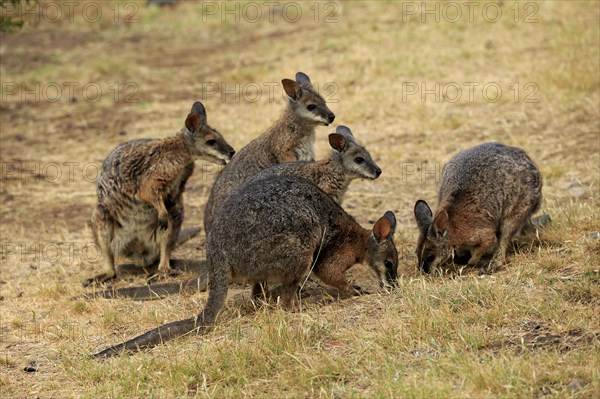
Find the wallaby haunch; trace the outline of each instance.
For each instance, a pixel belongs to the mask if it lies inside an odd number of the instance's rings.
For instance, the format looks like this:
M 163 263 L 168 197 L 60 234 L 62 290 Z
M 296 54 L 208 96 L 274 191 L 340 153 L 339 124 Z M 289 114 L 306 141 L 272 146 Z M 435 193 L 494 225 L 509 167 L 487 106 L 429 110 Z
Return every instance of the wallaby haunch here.
M 485 262 L 480 269 L 480 274 L 494 271 L 497 265 L 505 263 L 506 252 L 512 238 L 524 228 L 531 225 L 531 217 L 540 207 L 542 199 L 542 178 L 536 165 L 522 149 L 491 142 L 482 144 L 460 153 L 444 167 L 439 190 L 437 211 L 433 213 L 425 201 L 420 200 L 415 204 L 414 213 L 420 233 L 417 248 L 418 265 L 423 271 L 428 272 L 451 260 L 454 251 L 459 254 L 469 254 L 468 266 L 477 266 L 482 256 L 492 251 L 493 255 L 491 262 Z
M 282 283 L 282 302 L 286 307 L 293 303 L 297 295 L 297 285 L 312 271 L 325 283 L 351 294 L 360 293 L 360 287 L 349 285 L 345 275 L 346 270 L 357 263 L 365 263 L 369 265 L 383 284 L 395 285 L 397 277 L 398 256 L 393 240 L 396 221 L 394 214 L 389 211 L 376 222 L 372 230 L 364 229 L 324 192 L 304 179 L 292 176 L 281 175 L 252 179 L 226 200 L 214 221 L 213 228 L 207 239 L 207 258 L 209 278 L 209 296 L 205 308 L 198 316 L 164 325 L 123 343 L 98 352 L 95 356 L 104 357 L 117 354 L 122 351 L 154 346 L 159 343 L 193 331 L 202 332 L 214 322 L 225 301 L 230 281 L 245 281 L 253 284 L 253 297 L 260 295 L 259 284 L 264 281 Z
M 350 129 L 345 126 L 338 126 L 335 133 L 329 134 L 329 142 L 333 150 L 330 158 L 315 162 L 294 162 L 275 165 L 259 173 L 256 178 L 285 174 L 297 176 L 306 179 L 317 186 L 341 205 L 348 186 L 352 180 L 363 178 L 374 180 L 378 178 L 382 172 L 378 165 L 374 162 L 369 152 L 362 146 L 356 142 Z
M 224 165 L 232 157 L 235 151 L 216 130 L 206 124 L 206 112 L 201 102 L 196 102 L 186 119 L 185 125 L 177 135 L 160 140 L 150 139 L 133 140 L 117 146 L 103 162 L 101 173 L 97 181 L 97 191 L 98 203 L 91 220 L 95 240 L 101 251 L 104 262 L 104 273 L 83 281 L 84 287 L 93 282 L 103 282 L 116 277 L 115 257 L 121 256 L 137 259 L 145 267 L 160 259 L 158 270 L 160 275 L 169 272 L 169 256 L 178 238 L 184 216 L 183 193 L 187 181 L 194 169 L 194 161 L 202 156 Z
M 212 222 L 223 202 L 231 192 L 240 187 L 243 183 L 263 170 L 275 164 L 297 161 L 314 161 L 313 145 L 316 126 L 321 125 L 327 126 L 334 121 L 335 116 L 328 108 L 325 101 L 313 87 L 308 76 L 301 72 L 297 72 L 296 80 L 282 79 L 282 85 L 288 97 L 288 103 L 281 117 L 264 133 L 242 148 L 217 177 L 213 186 L 205 209 L 204 224 L 206 235 L 210 232 Z

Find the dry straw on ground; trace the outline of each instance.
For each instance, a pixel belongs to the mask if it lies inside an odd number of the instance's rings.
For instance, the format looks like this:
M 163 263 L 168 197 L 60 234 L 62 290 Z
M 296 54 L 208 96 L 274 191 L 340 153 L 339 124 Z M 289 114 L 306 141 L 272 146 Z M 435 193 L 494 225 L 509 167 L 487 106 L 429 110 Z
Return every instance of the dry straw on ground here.
M 137 22 L 124 23 L 125 8 L 116 23 L 105 3 L 103 19 L 91 24 L 76 14 L 74 21 L 29 23 L 22 32 L 2 36 L 0 44 L 2 87 L 0 109 L 0 150 L 2 165 L 0 227 L 2 248 L 0 268 L 0 397 L 598 397 L 600 390 L 599 360 L 600 250 L 599 229 L 600 101 L 599 2 L 502 2 L 502 18 L 494 24 L 482 18 L 483 2 L 476 7 L 472 23 L 465 12 L 457 24 L 409 14 L 400 2 L 323 2 L 316 22 L 308 3 L 301 3 L 305 16 L 293 24 L 284 21 L 282 5 L 254 23 L 204 15 L 200 3 L 184 2 L 174 9 L 148 9 L 138 0 Z M 390 208 L 398 217 L 396 240 L 400 253 L 400 288 L 361 297 L 338 299 L 334 290 L 312 289 L 300 312 L 287 312 L 275 307 L 254 309 L 237 289 L 213 331 L 203 337 L 186 337 L 141 354 L 100 362 L 87 359 L 86 354 L 155 326 L 195 314 L 206 300 L 206 293 L 180 295 L 154 301 L 119 299 L 71 300 L 84 292 L 78 281 L 98 270 L 81 252 L 92 239 L 87 223 L 95 202 L 94 168 L 117 143 L 138 137 L 164 137 L 178 131 L 193 100 L 204 100 L 210 121 L 238 149 L 269 126 L 283 108 L 283 97 L 269 98 L 269 87 L 301 69 L 328 89 L 337 122 L 350 126 L 384 170 L 378 181 L 352 183 L 344 206 L 365 227 Z M 544 210 L 554 221 L 536 237 L 519 242 L 504 269 L 483 279 L 470 272 L 460 276 L 425 277 L 416 272 L 413 252 L 417 234 L 411 211 L 418 197 L 433 203 L 441 166 L 460 150 L 491 139 L 523 147 L 538 164 L 544 177 Z M 51 82 L 99 83 L 103 96 L 93 103 L 76 88 L 73 97 L 50 103 L 43 93 L 15 96 L 7 83 L 23 83 L 32 90 Z M 186 192 L 187 224 L 199 226 L 213 176 L 200 165 Z M 203 259 L 203 235 L 181 246 L 174 258 Z M 479 88 L 495 82 L 504 90 L 498 102 L 484 101 Z M 207 83 L 223 84 L 237 92 L 225 98 L 206 92 Z M 431 89 L 440 84 L 439 94 L 406 96 L 406 90 L 424 83 Z M 450 102 L 441 89 L 455 83 L 464 89 L 458 102 Z M 317 129 L 317 156 L 327 155 L 326 128 Z M 366 286 L 372 277 L 358 266 L 352 276 Z M 144 282 L 139 274 L 117 282 L 117 288 Z M 117 83 L 122 97 L 135 91 L 134 102 L 113 101 Z M 325 21 L 327 4 L 334 4 L 336 21 Z M 479 83 L 470 102 L 467 83 Z M 55 179 L 54 162 L 62 168 L 62 176 Z M 534 10 L 536 22 L 523 20 Z M 37 372 L 23 371 L 32 361 Z

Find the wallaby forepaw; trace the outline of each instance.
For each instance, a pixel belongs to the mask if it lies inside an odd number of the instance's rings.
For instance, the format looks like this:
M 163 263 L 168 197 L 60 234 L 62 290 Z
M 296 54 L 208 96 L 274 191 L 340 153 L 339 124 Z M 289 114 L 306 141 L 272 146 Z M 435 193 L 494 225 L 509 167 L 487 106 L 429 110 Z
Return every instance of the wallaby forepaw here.
M 86 279 L 85 278 L 82 282 L 82 286 L 85 288 L 93 284 L 102 284 L 115 279 L 116 278 L 116 274 L 109 274 L 105 273 Z
M 354 291 L 354 295 L 357 296 L 364 295 L 368 295 L 371 293 L 357 285 L 353 285 L 352 287 Z
M 487 263 L 479 269 L 479 276 L 488 275 L 494 274 L 501 266 L 500 262 L 496 260 L 490 261 L 492 262 Z
M 165 218 L 160 218 L 158 221 L 158 229 L 162 231 L 166 231 L 168 228 L 169 223 L 167 217 L 163 217 Z

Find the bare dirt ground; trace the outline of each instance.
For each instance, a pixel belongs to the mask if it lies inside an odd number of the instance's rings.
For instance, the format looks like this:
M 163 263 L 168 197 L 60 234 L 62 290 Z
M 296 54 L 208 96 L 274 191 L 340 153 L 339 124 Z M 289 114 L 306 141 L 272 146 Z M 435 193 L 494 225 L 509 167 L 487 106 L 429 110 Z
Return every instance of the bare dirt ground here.
M 113 4 L 85 1 L 56 20 L 44 6 L 63 3 L 43 0 L 38 22 L 31 16 L 23 31 L 0 36 L 0 154 L 2 169 L 0 193 L 0 397 L 597 397 L 600 393 L 600 237 L 600 29 L 600 3 L 563 1 L 499 3 L 476 2 L 471 17 L 462 3 L 460 20 L 444 2 L 427 3 L 434 14 L 424 15 L 420 2 L 363 2 L 279 3 L 271 8 L 260 3 L 232 3 L 233 14 L 224 14 L 221 2 L 183 2 L 173 9 L 146 8 L 140 0 Z M 234 291 L 214 330 L 204 337 L 186 337 L 141 354 L 98 363 L 85 355 L 168 321 L 189 317 L 203 306 L 207 293 L 196 290 L 154 301 L 123 299 L 82 299 L 81 280 L 100 270 L 88 222 L 95 203 L 95 179 L 104 156 L 120 142 L 141 137 L 165 137 L 179 130 L 194 100 L 204 101 L 210 122 L 237 150 L 266 129 L 285 107 L 279 81 L 299 71 L 307 72 L 329 102 L 338 123 L 350 126 L 384 171 L 379 180 L 354 182 L 343 206 L 366 228 L 387 210 L 395 211 L 399 224 L 395 238 L 400 254 L 400 289 L 380 292 L 365 267 L 356 266 L 351 276 L 375 293 L 361 297 L 339 298 L 334 290 L 312 284 L 300 312 L 286 312 L 276 307 L 253 308 L 240 288 Z M 434 205 L 442 166 L 459 151 L 489 140 L 523 147 L 538 164 L 545 180 L 543 212 L 553 217 L 551 225 L 516 245 L 507 265 L 495 275 L 480 278 L 468 269 L 461 275 L 423 276 L 416 270 L 415 248 L 417 232 L 411 210 L 419 197 Z M 199 161 L 186 191 L 186 226 L 202 226 L 203 209 L 217 168 Z M 175 251 L 174 258 L 202 263 L 204 232 Z M 317 130 L 317 158 L 328 156 L 327 134 L 334 129 L 322 127 Z M 140 286 L 145 275 L 130 270 L 114 287 Z M 97 22 L 81 13 L 87 3 L 98 4 L 103 13 Z M 303 11 L 298 20 L 289 3 Z M 263 10 L 258 19 L 249 6 Z

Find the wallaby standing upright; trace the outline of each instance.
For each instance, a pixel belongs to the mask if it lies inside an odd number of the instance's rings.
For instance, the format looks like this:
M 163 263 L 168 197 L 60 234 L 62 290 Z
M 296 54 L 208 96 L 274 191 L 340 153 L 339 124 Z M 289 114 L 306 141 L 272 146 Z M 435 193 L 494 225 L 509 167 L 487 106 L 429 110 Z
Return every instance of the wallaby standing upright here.
M 304 178 L 317 186 L 341 205 L 348 186 L 352 180 L 362 178 L 374 180 L 378 178 L 382 172 L 378 165 L 374 162 L 370 154 L 364 147 L 357 143 L 351 131 L 348 127 L 342 125 L 337 127 L 336 132 L 329 135 L 329 142 L 333 150 L 330 158 L 315 162 L 295 162 L 275 165 L 259 173 L 256 177 L 260 178 L 270 175 L 292 175 Z
M 453 250 L 464 254 L 470 252 L 469 266 L 477 266 L 482 256 L 493 251 L 492 262 L 486 262 L 480 269 L 480 274 L 494 271 L 497 265 L 505 263 L 506 252 L 512 238 L 524 227 L 530 225 L 532 215 L 539 209 L 542 199 L 542 178 L 536 165 L 522 149 L 491 142 L 482 144 L 460 153 L 444 167 L 438 194 L 438 210 L 433 214 L 427 202 L 420 200 L 415 203 L 414 213 L 420 233 L 417 247 L 418 265 L 426 272 L 436 268 L 450 260 Z
M 97 182 L 98 203 L 91 220 L 93 233 L 104 260 L 104 273 L 83 281 L 84 287 L 93 282 L 104 282 L 116 276 L 115 257 L 121 256 L 136 258 L 145 267 L 160 259 L 158 270 L 160 275 L 169 272 L 169 256 L 178 236 L 184 218 L 183 193 L 187 181 L 193 172 L 195 160 L 204 156 L 214 162 L 225 164 L 235 152 L 220 133 L 206 124 L 206 110 L 200 102 L 196 102 L 186 119 L 185 125 L 177 135 L 160 140 L 150 139 L 133 140 L 117 146 L 103 162 L 102 170 Z
M 328 108 L 325 101 L 313 87 L 308 76 L 301 72 L 297 72 L 296 80 L 282 79 L 282 85 L 288 97 L 288 102 L 282 116 L 264 133 L 242 148 L 218 176 L 213 186 L 205 209 L 204 220 L 205 232 L 209 233 L 214 217 L 229 193 L 240 187 L 243 183 L 261 171 L 275 164 L 297 161 L 314 161 L 313 146 L 316 126 L 321 125 L 327 126 L 334 121 L 335 116 Z
M 126 342 L 106 349 L 95 355 L 101 357 L 114 355 L 121 351 L 149 347 L 195 330 L 203 331 L 214 322 L 225 301 L 230 280 L 253 282 L 253 297 L 260 295 L 259 284 L 264 281 L 282 283 L 282 303 L 289 307 L 297 296 L 297 286 L 312 271 L 324 282 L 348 293 L 361 292 L 360 288 L 349 284 L 345 275 L 346 270 L 357 263 L 367 263 L 383 284 L 395 285 L 397 277 L 398 254 L 393 241 L 396 220 L 394 214 L 389 211 L 376 222 L 372 230 L 364 229 L 325 193 L 308 181 L 294 176 L 282 175 L 251 179 L 226 200 L 216 218 L 207 240 L 207 257 L 209 276 L 209 297 L 204 309 L 198 316 L 164 325 Z

